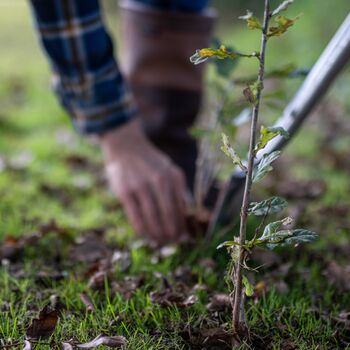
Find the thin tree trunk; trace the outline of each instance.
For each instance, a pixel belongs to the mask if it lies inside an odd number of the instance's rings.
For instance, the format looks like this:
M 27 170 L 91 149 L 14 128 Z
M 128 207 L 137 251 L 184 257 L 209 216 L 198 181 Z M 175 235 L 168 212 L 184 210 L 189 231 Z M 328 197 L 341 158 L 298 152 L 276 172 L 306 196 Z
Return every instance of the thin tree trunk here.
M 231 276 L 235 284 L 234 302 L 233 309 L 233 328 L 236 333 L 240 334 L 242 330 L 247 328 L 245 321 L 241 319 L 243 285 L 242 278 L 242 274 L 245 252 L 243 246 L 246 240 L 246 230 L 247 226 L 248 210 L 252 185 L 252 176 L 254 167 L 255 153 L 254 151 L 256 142 L 257 126 L 260 105 L 261 93 L 263 86 L 265 67 L 265 55 L 267 39 L 267 33 L 270 16 L 269 5 L 269 0 L 265 0 L 264 20 L 263 24 L 260 57 L 259 59 L 260 63 L 258 79 L 258 84 L 256 100 L 253 110 L 250 135 L 249 150 L 248 162 L 246 179 L 240 218 L 240 225 L 239 242 L 240 244 L 238 261 L 234 270 L 234 276 Z

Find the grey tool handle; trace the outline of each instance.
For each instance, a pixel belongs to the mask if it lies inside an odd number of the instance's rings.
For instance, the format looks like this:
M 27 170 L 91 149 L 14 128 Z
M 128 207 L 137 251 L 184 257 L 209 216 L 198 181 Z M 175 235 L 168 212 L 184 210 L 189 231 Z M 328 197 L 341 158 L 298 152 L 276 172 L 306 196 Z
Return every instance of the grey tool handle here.
M 259 162 L 264 155 L 283 148 L 297 131 L 302 123 L 322 98 L 341 71 L 350 60 L 350 14 L 348 14 L 345 20 L 317 61 L 290 103 L 287 105 L 282 114 L 275 124 L 275 126 L 280 126 L 289 132 L 291 138 L 287 139 L 279 136 L 269 142 L 267 146 L 257 154 L 256 162 Z M 235 170 L 230 179 L 220 194 L 207 234 L 210 237 L 217 225 L 226 225 L 237 218 L 242 197 L 245 180 L 244 174 L 240 170 Z

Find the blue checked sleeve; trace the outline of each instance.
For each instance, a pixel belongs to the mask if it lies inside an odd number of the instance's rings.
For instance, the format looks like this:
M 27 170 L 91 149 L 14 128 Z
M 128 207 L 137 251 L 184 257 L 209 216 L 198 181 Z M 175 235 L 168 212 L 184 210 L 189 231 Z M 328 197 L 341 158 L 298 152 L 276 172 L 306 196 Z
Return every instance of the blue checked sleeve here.
M 62 104 L 72 117 L 73 123 L 78 132 L 86 134 L 93 133 L 103 133 L 124 123 L 134 116 L 136 111 L 133 101 L 113 55 L 113 45 L 103 23 L 98 0 L 31 0 L 31 2 L 42 44 L 49 58 L 54 74 L 54 88 L 58 95 Z

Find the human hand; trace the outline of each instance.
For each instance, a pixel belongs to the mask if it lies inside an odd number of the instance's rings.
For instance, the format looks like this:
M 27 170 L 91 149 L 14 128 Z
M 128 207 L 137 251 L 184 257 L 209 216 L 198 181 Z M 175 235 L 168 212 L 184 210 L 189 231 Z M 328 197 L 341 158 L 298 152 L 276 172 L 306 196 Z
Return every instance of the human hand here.
M 138 233 L 159 244 L 182 240 L 186 236 L 185 227 L 185 207 L 186 185 L 184 174 L 168 157 L 153 146 L 144 135 L 136 119 L 119 128 L 102 135 L 100 139 L 100 144 L 105 157 L 105 164 L 108 181 L 113 192 L 120 200 L 131 224 Z

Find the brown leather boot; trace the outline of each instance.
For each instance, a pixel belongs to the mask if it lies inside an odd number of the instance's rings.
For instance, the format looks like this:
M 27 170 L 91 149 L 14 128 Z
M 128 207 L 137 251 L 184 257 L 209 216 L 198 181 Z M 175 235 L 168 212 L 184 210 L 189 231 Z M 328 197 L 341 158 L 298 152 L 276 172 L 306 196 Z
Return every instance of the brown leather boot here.
M 215 11 L 207 11 L 200 14 L 180 13 L 159 10 L 143 5 L 136 1 L 126 0 L 120 2 L 122 31 L 121 68 L 128 81 L 138 105 L 146 134 L 157 147 L 170 156 L 172 160 L 184 170 L 189 188 L 193 190 L 197 152 L 196 142 L 190 135 L 188 130 L 194 122 L 200 108 L 202 95 L 203 65 L 194 66 L 189 59 L 196 49 L 208 47 L 215 17 Z

